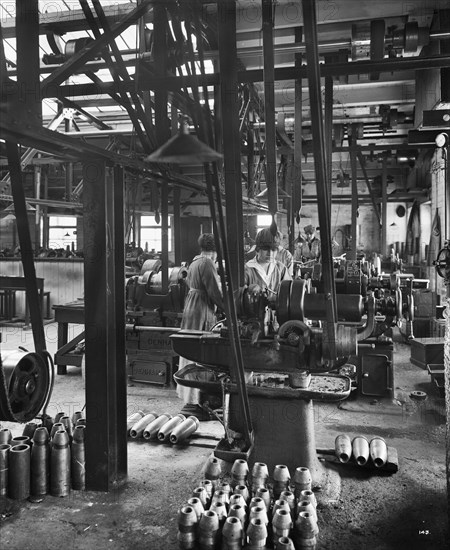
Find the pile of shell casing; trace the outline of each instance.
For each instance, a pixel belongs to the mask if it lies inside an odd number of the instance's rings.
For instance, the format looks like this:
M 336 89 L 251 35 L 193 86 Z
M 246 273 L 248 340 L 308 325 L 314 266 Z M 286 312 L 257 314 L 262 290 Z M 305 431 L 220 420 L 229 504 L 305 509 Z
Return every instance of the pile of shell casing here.
M 347 463 L 351 461 L 359 466 L 372 465 L 376 468 L 384 468 L 388 459 L 388 449 L 385 440 L 380 437 L 374 437 L 369 441 L 366 437 L 361 435 L 357 436 L 352 439 L 346 434 L 341 434 L 336 437 L 335 442 L 335 454 L 341 463 Z
M 163 442 L 174 444 L 180 444 L 184 442 L 198 429 L 199 421 L 195 416 L 186 417 L 181 413 L 173 416 L 167 413 L 159 414 L 155 412 L 146 413 L 139 411 L 127 417 L 127 433 L 133 439 L 145 438 L 145 440 Z
M 13 437 L 11 430 L 7 428 L 0 429 L 0 494 L 15 500 L 23 500 L 28 498 L 35 502 L 39 502 L 48 494 L 59 497 L 63 497 L 69 495 L 71 489 L 78 490 L 85 490 L 85 420 L 82 412 L 78 411 L 73 414 L 72 418 L 63 413 L 58 413 L 54 420 L 47 416 L 41 424 L 34 422 L 30 422 L 24 426 L 22 435 Z
M 316 549 L 318 530 L 317 504 L 314 493 L 311 489 L 311 476 L 308 468 L 297 467 L 292 483 L 288 467 L 284 465 L 276 465 L 270 479 L 267 464 L 256 461 L 250 473 L 247 461 L 243 459 L 236 459 L 231 469 L 231 479 L 226 479 L 222 474 L 220 462 L 216 457 L 210 457 L 205 467 L 204 478 L 186 499 L 186 503 L 178 511 L 178 539 L 180 550 L 232 550 L 244 548 L 252 550 L 270 548 L 277 550 Z

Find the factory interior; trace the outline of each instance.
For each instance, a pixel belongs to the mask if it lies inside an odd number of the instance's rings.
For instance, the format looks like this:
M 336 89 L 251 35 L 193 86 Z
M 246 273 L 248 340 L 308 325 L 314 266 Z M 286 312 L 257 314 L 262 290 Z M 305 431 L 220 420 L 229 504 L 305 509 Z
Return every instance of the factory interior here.
M 0 0 L 0 547 L 9 550 L 232 550 L 240 548 L 286 550 L 442 550 L 449 548 L 450 480 L 450 175 L 450 2 L 437 0 L 93 0 Z

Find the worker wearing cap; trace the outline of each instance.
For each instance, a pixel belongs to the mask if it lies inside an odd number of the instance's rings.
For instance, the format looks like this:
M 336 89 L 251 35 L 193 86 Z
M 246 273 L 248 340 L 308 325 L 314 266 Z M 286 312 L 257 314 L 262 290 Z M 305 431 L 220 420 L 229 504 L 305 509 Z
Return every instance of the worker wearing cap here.
M 320 241 L 316 236 L 316 229 L 312 224 L 305 226 L 304 231 L 304 238 L 300 236 L 297 242 L 296 249 L 294 255 L 294 261 L 301 262 L 307 262 L 313 260 L 318 261 L 320 257 L 321 250 L 321 246 Z M 303 242 L 300 240 L 303 239 Z
M 288 280 L 292 279 L 288 268 L 281 262 L 275 259 L 276 254 L 280 243 L 279 233 L 274 236 L 268 227 L 259 231 L 256 237 L 255 245 L 256 249 L 256 256 L 245 264 L 245 281 L 247 285 L 259 285 L 262 290 L 268 290 L 269 301 L 275 301 L 280 285 L 283 280 Z

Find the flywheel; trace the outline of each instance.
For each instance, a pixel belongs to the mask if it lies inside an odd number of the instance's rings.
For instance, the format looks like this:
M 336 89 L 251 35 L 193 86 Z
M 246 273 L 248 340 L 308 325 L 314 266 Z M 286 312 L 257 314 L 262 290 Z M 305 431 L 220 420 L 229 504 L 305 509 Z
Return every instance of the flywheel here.
M 52 360 L 49 355 L 44 356 L 36 353 L 19 350 L 6 350 L 1 353 L 0 376 L 0 420 L 24 423 L 29 421 L 36 417 L 40 411 L 49 400 L 52 387 L 51 369 L 48 362 Z

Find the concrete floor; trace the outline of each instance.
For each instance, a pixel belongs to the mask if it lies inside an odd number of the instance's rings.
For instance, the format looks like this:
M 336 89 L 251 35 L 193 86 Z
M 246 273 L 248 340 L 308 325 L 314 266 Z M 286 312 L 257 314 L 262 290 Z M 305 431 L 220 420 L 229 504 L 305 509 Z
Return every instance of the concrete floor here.
M 333 448 L 335 436 L 341 433 L 370 437 L 380 435 L 399 452 L 399 471 L 391 474 L 345 465 L 337 467 L 340 477 L 340 494 L 333 500 L 324 502 L 318 492 L 319 535 L 317 549 L 378 550 L 398 549 L 437 550 L 448 548 L 445 460 L 445 404 L 426 372 L 410 363 L 410 348 L 399 340 L 395 345 L 395 391 L 400 405 L 388 408 L 376 404 L 367 406 L 360 412 L 343 411 L 335 405 L 314 404 L 316 448 Z M 223 431 L 219 422 L 201 422 L 200 436 L 184 447 L 130 440 L 128 444 L 128 480 L 122 488 L 110 493 L 72 491 L 68 498 L 47 497 L 42 503 L 22 502 L 0 497 L 0 547 L 10 550 L 96 549 L 127 550 L 170 550 L 178 548 L 176 521 L 178 509 L 185 503 L 203 476 L 202 469 Z M 182 405 L 174 390 L 131 382 L 128 386 L 128 409 L 177 413 Z M 70 414 L 84 405 L 84 386 L 80 369 L 70 366 L 67 376 L 57 376 L 49 414 L 64 410 Z M 20 345 L 33 350 L 31 331 L 8 327 L 2 327 L 2 349 L 15 349 Z M 49 351 L 54 352 L 56 347 L 56 325 L 52 323 L 45 326 Z M 417 403 L 408 397 L 412 390 L 423 390 L 429 395 L 424 402 Z M 23 425 L 3 422 L 16 436 L 21 434 Z M 222 462 L 224 477 L 228 475 L 230 465 Z

